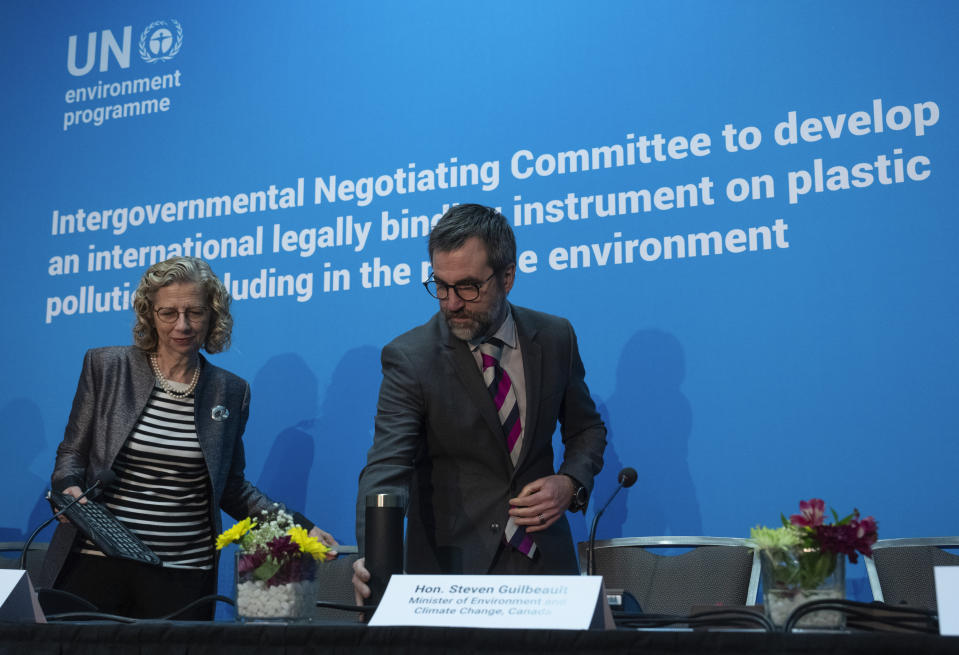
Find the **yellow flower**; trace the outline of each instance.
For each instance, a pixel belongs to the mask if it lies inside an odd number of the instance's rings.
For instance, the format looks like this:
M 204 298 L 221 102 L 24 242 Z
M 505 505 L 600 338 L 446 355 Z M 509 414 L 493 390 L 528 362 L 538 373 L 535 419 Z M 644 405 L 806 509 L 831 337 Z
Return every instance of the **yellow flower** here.
M 311 554 L 315 560 L 325 559 L 327 554 L 331 549 L 314 537 L 309 536 L 308 531 L 299 526 L 293 526 L 288 530 L 287 534 L 291 537 L 291 541 L 299 546 L 301 552 Z
M 241 538 L 257 524 L 248 517 L 230 528 L 217 537 L 216 542 L 216 549 L 220 550 L 228 545 L 237 541 Z

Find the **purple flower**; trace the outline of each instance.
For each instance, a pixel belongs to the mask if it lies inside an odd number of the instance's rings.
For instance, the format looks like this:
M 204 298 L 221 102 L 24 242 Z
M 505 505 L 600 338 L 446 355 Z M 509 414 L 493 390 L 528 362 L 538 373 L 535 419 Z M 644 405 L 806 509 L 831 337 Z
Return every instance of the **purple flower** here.
M 795 525 L 807 527 L 812 527 L 821 526 L 823 523 L 825 504 L 822 499 L 814 498 L 808 501 L 800 501 L 800 514 L 794 514 L 790 516 L 790 522 Z
M 316 562 L 312 556 L 300 554 L 285 561 L 277 572 L 268 582 L 268 586 L 272 586 L 307 580 L 312 580 L 315 578 Z
M 247 554 L 243 554 L 238 558 L 237 571 L 240 575 L 245 575 L 251 573 L 265 562 L 267 555 L 264 551 L 258 551 L 256 552 Z
M 814 538 L 818 542 L 820 551 L 847 555 L 851 563 L 855 564 L 858 560 L 857 552 L 867 556 L 871 556 L 871 546 L 877 541 L 877 523 L 872 516 L 861 519 L 856 509 L 848 522 L 832 525 L 821 525 L 814 527 Z
M 280 561 L 286 556 L 295 554 L 299 554 L 300 550 L 298 545 L 294 543 L 288 535 L 284 535 L 271 540 L 267 544 L 271 554 L 276 560 Z
M 850 563 L 856 563 L 858 558 L 856 548 L 856 527 L 851 524 L 839 525 L 819 525 L 814 528 L 814 534 L 822 552 L 848 555 Z

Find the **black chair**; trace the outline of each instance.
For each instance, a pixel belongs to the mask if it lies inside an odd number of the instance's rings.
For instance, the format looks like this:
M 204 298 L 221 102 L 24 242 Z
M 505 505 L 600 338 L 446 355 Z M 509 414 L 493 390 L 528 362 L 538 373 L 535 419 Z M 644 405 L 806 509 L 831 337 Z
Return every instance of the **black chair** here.
M 58 614 L 66 612 L 78 612 L 97 611 L 96 607 L 84 599 L 64 591 L 53 589 L 43 589 L 37 588 L 36 582 L 49 546 L 47 542 L 33 542 L 30 546 L 26 560 L 27 571 L 38 597 L 42 609 L 45 615 Z M 0 542 L 0 568 L 13 569 L 18 568 L 24 542 Z
M 602 575 L 607 589 L 625 589 L 636 599 L 644 612 L 655 614 L 689 615 L 693 607 L 722 605 L 728 607 L 756 604 L 761 568 L 758 550 L 747 539 L 715 537 L 662 537 L 620 538 L 595 542 L 594 561 L 594 574 Z M 579 542 L 578 547 L 581 569 L 585 574 L 588 542 Z M 651 551 L 662 549 L 688 549 L 693 549 L 676 555 L 662 555 Z
M 936 610 L 936 598 L 933 566 L 959 566 L 959 554 L 947 552 L 944 548 L 959 548 L 959 537 L 945 537 L 889 539 L 877 541 L 872 547 L 873 553 L 872 558 L 864 558 L 868 577 L 874 600 L 884 602 L 890 605 L 902 605 L 931 610 Z
M 316 583 L 317 591 L 315 600 L 346 605 L 355 605 L 352 581 L 352 564 L 359 557 L 356 546 L 341 546 L 335 548 L 339 554 L 337 559 L 330 562 L 322 562 L 317 566 Z M 323 621 L 346 622 L 357 621 L 360 614 L 338 609 L 318 607 L 315 612 L 314 619 Z
M 49 544 L 44 542 L 35 542 L 30 545 L 26 560 L 26 569 L 32 581 L 37 581 Z M 11 569 L 18 568 L 24 542 L 14 541 L 16 542 L 0 542 L 0 568 Z

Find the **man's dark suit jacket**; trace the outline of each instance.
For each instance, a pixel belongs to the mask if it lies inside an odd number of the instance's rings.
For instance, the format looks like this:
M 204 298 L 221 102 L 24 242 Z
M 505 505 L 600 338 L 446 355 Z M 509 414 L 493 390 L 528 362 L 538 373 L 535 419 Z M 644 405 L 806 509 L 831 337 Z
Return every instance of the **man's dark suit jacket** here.
M 86 353 L 80 378 L 63 441 L 58 448 L 51 486 L 58 491 L 72 485 L 86 488 L 111 466 L 145 408 L 154 386 L 154 375 L 145 352 L 134 346 L 91 349 Z M 236 519 L 257 515 L 262 509 L 272 509 L 273 502 L 244 478 L 245 459 L 242 438 L 249 412 L 250 390 L 246 380 L 208 363 L 201 355 L 202 369 L 195 391 L 195 426 L 211 482 L 210 522 L 215 537 L 221 530 L 220 508 Z M 76 530 L 69 524 L 61 524 L 55 531 L 38 583 L 40 587 L 51 588 L 76 538 Z
M 511 305 L 522 353 L 527 397 L 523 447 L 515 469 L 511 461 L 495 407 L 468 344 L 453 336 L 440 312 L 427 323 L 398 337 L 382 350 L 383 379 L 378 400 L 374 442 L 360 476 L 357 503 L 357 536 L 360 552 L 365 552 L 365 498 L 368 493 L 393 492 L 408 498 L 406 572 L 487 574 L 502 542 L 510 500 L 528 483 L 554 473 L 553 434 L 559 420 L 565 449 L 559 473 L 568 474 L 591 491 L 594 477 L 601 469 L 606 430 L 587 389 L 574 331 L 567 320 Z M 575 573 L 579 570 L 566 516 L 534 536 L 540 553 L 531 566 L 531 573 Z

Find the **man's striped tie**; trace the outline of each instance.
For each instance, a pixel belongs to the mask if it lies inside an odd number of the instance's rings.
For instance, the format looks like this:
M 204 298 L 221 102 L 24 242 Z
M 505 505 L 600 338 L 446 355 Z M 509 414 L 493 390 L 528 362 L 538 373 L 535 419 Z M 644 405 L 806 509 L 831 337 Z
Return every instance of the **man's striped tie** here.
M 504 343 L 497 339 L 493 338 L 479 346 L 482 357 L 483 378 L 494 401 L 512 461 L 515 467 L 521 449 L 520 437 L 522 430 L 519 408 L 513 386 L 509 376 L 499 363 Z M 505 528 L 505 539 L 510 545 L 531 558 L 535 555 L 536 545 L 523 527 L 516 525 L 514 518 L 510 517 Z

